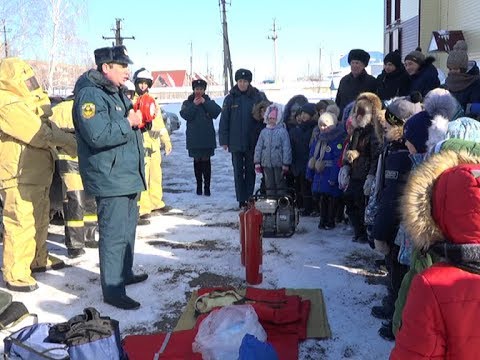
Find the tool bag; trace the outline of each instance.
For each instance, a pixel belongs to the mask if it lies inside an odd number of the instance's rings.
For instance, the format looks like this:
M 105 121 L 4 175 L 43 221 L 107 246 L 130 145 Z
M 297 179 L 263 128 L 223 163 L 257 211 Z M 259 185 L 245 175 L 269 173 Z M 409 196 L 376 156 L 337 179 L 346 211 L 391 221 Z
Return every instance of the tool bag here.
M 127 357 L 122 348 L 118 321 L 100 315 L 95 308 L 85 308 L 83 314 L 72 317 L 68 322 L 58 324 L 42 323 L 26 327 L 4 339 L 6 359 L 38 360 L 53 359 L 57 360 L 61 359 L 82 360 L 93 359 L 126 360 Z

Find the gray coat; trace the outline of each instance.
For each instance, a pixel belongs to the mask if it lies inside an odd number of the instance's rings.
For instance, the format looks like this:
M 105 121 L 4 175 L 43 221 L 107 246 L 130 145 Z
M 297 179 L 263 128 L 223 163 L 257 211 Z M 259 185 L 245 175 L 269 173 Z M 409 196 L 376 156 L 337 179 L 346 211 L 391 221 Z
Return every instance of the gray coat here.
M 283 123 L 273 128 L 268 127 L 262 130 L 261 132 L 255 148 L 254 159 L 254 164 L 261 164 L 262 167 L 281 167 L 284 165 L 289 166 L 292 161 L 292 152 L 288 133 Z

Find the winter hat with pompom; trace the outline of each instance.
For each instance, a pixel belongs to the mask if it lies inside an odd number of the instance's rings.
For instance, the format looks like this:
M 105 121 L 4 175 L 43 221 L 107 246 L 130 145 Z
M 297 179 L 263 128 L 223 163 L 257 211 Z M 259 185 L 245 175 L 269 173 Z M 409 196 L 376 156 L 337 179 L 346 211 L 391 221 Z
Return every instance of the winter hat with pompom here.
M 468 67 L 468 52 L 467 54 L 468 48 L 466 42 L 463 40 L 459 40 L 454 46 L 452 51 L 449 53 L 446 64 L 448 69 L 459 69 L 463 72 L 466 72 Z

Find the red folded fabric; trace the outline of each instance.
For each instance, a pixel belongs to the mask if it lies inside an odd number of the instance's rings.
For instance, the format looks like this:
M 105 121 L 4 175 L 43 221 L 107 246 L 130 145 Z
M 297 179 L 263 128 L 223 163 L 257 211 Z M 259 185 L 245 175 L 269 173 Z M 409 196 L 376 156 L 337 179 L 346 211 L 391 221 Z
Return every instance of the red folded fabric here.
M 165 333 L 156 333 L 158 334 L 144 335 L 129 335 L 124 338 L 122 342 L 124 348 L 128 355 L 129 360 L 137 360 L 154 359 L 155 354 L 160 351 L 161 348 L 167 334 Z M 178 360 L 202 360 L 201 354 L 192 352 L 192 345 L 196 335 L 197 329 L 173 332 L 164 350 L 159 359 Z

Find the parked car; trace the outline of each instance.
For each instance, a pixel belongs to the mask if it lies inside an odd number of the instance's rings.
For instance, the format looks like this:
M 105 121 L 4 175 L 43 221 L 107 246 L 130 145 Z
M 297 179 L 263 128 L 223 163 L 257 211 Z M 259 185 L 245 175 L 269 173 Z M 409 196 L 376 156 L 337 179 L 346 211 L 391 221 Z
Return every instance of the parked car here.
M 161 107 L 162 116 L 164 120 L 168 133 L 170 134 L 174 131 L 178 130 L 179 129 L 181 124 L 179 119 L 177 115 L 174 113 L 166 111 L 162 108 Z

